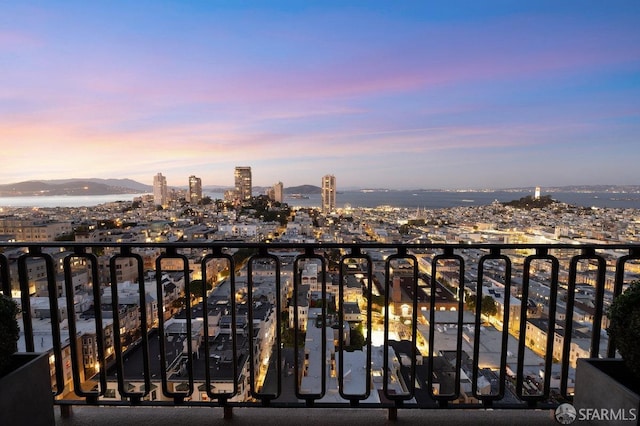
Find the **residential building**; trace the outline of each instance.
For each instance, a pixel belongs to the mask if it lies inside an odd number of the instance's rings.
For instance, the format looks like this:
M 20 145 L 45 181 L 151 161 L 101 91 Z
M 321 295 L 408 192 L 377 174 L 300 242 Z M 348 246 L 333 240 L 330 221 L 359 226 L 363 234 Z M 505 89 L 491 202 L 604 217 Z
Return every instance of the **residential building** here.
M 235 187 L 236 195 L 240 201 L 244 201 L 250 199 L 252 195 L 252 182 L 251 167 L 239 167 L 241 166 L 235 168 L 235 174 L 234 172 L 235 182 Z
M 336 206 L 336 179 L 334 175 L 325 175 L 322 179 L 321 187 L 322 191 L 322 213 L 329 213 L 335 210 Z
M 576 368 L 578 358 L 590 358 L 591 329 L 589 325 L 581 324 L 574 321 L 572 324 L 572 329 L 569 358 L 569 364 L 572 368 Z M 549 330 L 549 323 L 548 319 L 536 318 L 527 319 L 525 341 L 526 345 L 536 352 L 544 353 L 547 342 Z M 562 360 L 564 345 L 564 340 L 566 336 L 566 321 L 559 321 L 555 323 L 554 330 L 552 357 L 557 360 Z M 602 343 L 600 356 L 605 357 L 604 349 L 607 345 Z M 606 344 L 607 336 L 602 332 L 601 338 Z
M 202 199 L 202 185 L 201 178 L 200 178 L 193 175 L 189 177 L 189 187 L 186 198 L 186 201 L 192 204 L 198 204 Z
M 0 234 L 14 235 L 16 241 L 35 242 L 39 242 L 54 241 L 57 237 L 73 233 L 73 229 L 70 221 L 41 221 L 29 219 L 25 219 L 14 216 L 5 216 L 0 219 Z
M 270 199 L 274 201 L 275 202 L 282 203 L 283 201 L 283 183 L 281 182 L 277 182 L 279 183 L 274 184 L 270 190 L 268 195 Z
M 339 375 L 342 375 L 342 390 L 345 395 L 355 395 L 364 394 L 367 386 L 367 356 L 364 350 L 344 351 L 340 352 L 338 347 L 340 338 L 345 339 L 345 333 L 341 337 L 340 329 L 328 326 L 322 315 L 322 308 L 310 308 L 308 315 L 308 326 L 306 332 L 303 365 L 299 372 L 300 394 L 306 394 L 311 393 L 320 389 L 323 376 L 327 391 L 318 401 L 322 403 L 342 403 L 346 401 L 340 393 L 340 385 Z M 383 377 L 384 365 L 385 347 L 371 347 L 371 371 L 373 379 L 370 383 L 371 391 L 363 403 L 379 403 L 384 384 L 378 378 Z M 393 348 L 388 346 L 387 350 L 388 368 L 388 379 L 387 386 L 390 393 L 399 394 L 406 391 L 407 386 L 400 372 L 400 360 Z M 322 347 L 323 337 L 325 341 L 325 352 Z M 349 330 L 349 326 L 344 324 L 345 330 Z M 343 356 L 342 371 L 340 360 Z
M 296 303 L 291 302 L 288 308 L 289 320 L 289 329 L 296 329 L 295 316 L 295 311 L 297 308 L 298 321 L 297 325 L 299 330 L 306 331 L 308 318 L 309 304 L 309 285 L 300 285 L 296 296 Z
M 159 205 L 163 207 L 167 207 L 169 203 L 169 199 L 168 194 L 166 178 L 160 172 L 154 176 L 153 184 L 153 188 L 154 204 Z

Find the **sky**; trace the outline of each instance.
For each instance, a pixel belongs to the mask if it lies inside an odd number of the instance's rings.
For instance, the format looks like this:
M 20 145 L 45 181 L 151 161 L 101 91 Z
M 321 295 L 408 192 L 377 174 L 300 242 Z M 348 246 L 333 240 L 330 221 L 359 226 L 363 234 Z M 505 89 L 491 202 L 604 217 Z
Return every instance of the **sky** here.
M 204 185 L 232 185 L 235 166 L 251 166 L 254 185 L 320 185 L 322 175 L 333 174 L 340 188 L 468 189 L 601 184 L 640 185 L 640 1 L 541 1 L 327 1 L 244 1 L 240 0 L 174 1 L 22 1 L 0 0 L 0 185 L 29 180 L 73 178 L 131 178 L 150 185 L 156 172 L 165 175 L 169 186 L 186 186 L 190 175 L 200 176 Z

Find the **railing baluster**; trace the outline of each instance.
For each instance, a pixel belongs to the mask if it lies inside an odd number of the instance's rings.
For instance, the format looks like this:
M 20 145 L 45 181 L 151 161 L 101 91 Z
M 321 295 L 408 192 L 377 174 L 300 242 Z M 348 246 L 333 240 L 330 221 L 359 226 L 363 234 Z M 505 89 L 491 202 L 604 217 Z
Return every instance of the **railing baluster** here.
M 73 278 L 71 260 L 75 258 L 83 259 L 91 263 L 91 275 L 94 303 L 95 327 L 98 365 L 100 369 L 99 373 L 100 389 L 97 391 L 87 391 L 83 389 L 80 380 L 80 367 L 77 356 L 71 356 L 73 375 L 74 391 L 78 396 L 86 398 L 88 402 L 93 403 L 97 402 L 97 398 L 103 395 L 107 387 L 105 355 L 104 348 L 104 333 L 102 323 L 102 313 L 100 307 L 100 287 L 98 275 L 97 260 L 96 256 L 89 253 L 85 253 L 83 247 L 76 247 L 73 254 L 66 255 L 63 262 L 65 281 L 65 285 L 70 339 L 71 354 L 81 353 L 79 352 L 76 340 L 77 332 L 75 314 L 74 298 L 68 295 L 74 295 L 73 282 Z
M 296 256 L 293 265 L 293 294 L 292 298 L 294 317 L 294 328 L 293 332 L 294 338 L 294 361 L 295 393 L 297 398 L 304 399 L 309 407 L 313 405 L 314 401 L 323 398 L 326 392 L 326 377 L 327 335 L 327 303 L 328 305 L 326 282 L 326 261 L 323 256 L 315 254 L 312 249 L 307 249 L 304 254 Z M 301 388 L 302 376 L 300 373 L 299 350 L 299 332 L 300 328 L 299 324 L 298 299 L 301 277 L 301 272 L 299 268 L 299 261 L 315 260 L 321 263 L 320 273 L 322 282 L 321 297 L 321 343 L 320 347 L 321 353 L 321 366 L 320 371 L 321 386 L 319 392 L 302 392 Z M 308 333 L 310 327 L 317 327 L 312 323 L 313 319 L 308 317 L 306 328 Z M 313 369 L 318 368 L 314 364 Z M 302 368 L 307 368 L 304 364 Z M 278 325 L 278 329 L 282 328 Z
M 113 319 L 114 323 L 114 341 L 118 381 L 118 389 L 121 396 L 130 398 L 131 403 L 135 404 L 139 404 L 142 398 L 146 396 L 150 391 L 151 387 L 150 379 L 151 375 L 150 370 L 148 332 L 146 309 L 144 280 L 143 261 L 140 255 L 131 252 L 129 246 L 123 246 L 121 253 L 113 255 L 110 260 L 110 275 Z M 137 263 L 137 276 L 139 295 L 139 312 L 141 321 L 140 328 L 142 344 L 143 360 L 144 391 L 140 392 L 133 392 L 126 388 L 122 345 L 121 338 L 121 330 L 118 290 L 117 271 L 116 264 L 118 259 L 126 259 L 133 258 Z
M 222 259 L 228 263 L 230 290 L 230 295 L 229 293 L 231 321 L 230 327 L 232 347 L 232 369 L 233 373 L 232 382 L 232 392 L 212 392 L 211 375 L 211 359 L 209 333 L 209 320 L 207 298 L 203 302 L 203 321 L 204 327 L 205 379 L 206 391 L 209 398 L 218 400 L 221 405 L 225 405 L 227 400 L 234 397 L 238 392 L 238 384 L 239 374 L 238 361 L 239 355 L 237 345 L 236 303 L 235 296 L 236 292 L 235 269 L 235 262 L 232 256 L 222 253 L 221 247 L 215 247 L 213 254 L 208 254 L 201 260 L 201 266 L 203 286 L 208 282 L 207 269 L 207 263 L 212 260 Z
M 368 398 L 371 392 L 371 359 L 372 355 L 371 344 L 371 313 L 372 275 L 372 262 L 370 257 L 366 254 L 362 254 L 359 247 L 351 247 L 351 254 L 346 254 L 341 257 L 339 264 L 339 292 L 338 315 L 338 322 L 340 331 L 339 344 L 338 390 L 341 397 L 349 401 L 352 406 L 357 406 L 359 402 Z M 344 360 L 345 356 L 344 341 L 344 295 L 346 259 L 359 259 L 367 263 L 366 273 L 367 281 L 367 293 L 368 297 L 367 310 L 366 366 L 365 387 L 364 393 L 349 393 L 345 391 L 344 376 L 350 372 L 344 370 Z M 353 372 L 352 370 L 350 374 L 358 374 Z
M 570 363 L 570 358 L 573 328 L 573 322 L 578 262 L 586 260 L 595 260 L 597 263 L 596 298 L 595 302 L 596 304 L 592 330 L 590 356 L 593 357 L 598 357 L 603 306 L 603 296 L 605 281 L 605 274 L 606 262 L 602 257 L 595 254 L 595 250 L 589 248 L 585 248 L 580 255 L 573 256 L 570 261 L 565 322 L 565 330 L 563 342 L 561 379 L 560 390 L 562 396 L 568 400 L 574 399 L 568 392 L 568 382 Z
M 267 259 L 275 265 L 275 281 L 276 311 L 272 315 L 280 316 L 281 308 L 281 287 L 280 262 L 277 256 L 270 254 L 263 246 L 258 253 L 250 257 L 247 264 L 248 270 L 248 317 L 249 335 L 250 383 L 251 393 L 254 398 L 261 400 L 264 405 L 268 405 L 272 400 L 277 398 L 281 395 L 282 382 L 281 359 L 281 334 L 278 327 L 276 331 L 276 364 L 277 388 L 275 393 L 268 393 L 256 390 L 256 382 L 254 344 L 255 331 L 253 323 L 254 317 L 254 304 L 253 299 L 254 285 L 253 272 L 254 268 L 253 263 L 259 259 Z
M 464 294 L 464 259 L 459 255 L 454 253 L 452 247 L 446 247 L 443 254 L 439 254 L 433 257 L 432 262 L 431 291 L 430 318 L 429 343 L 429 366 L 428 371 L 430 388 L 429 390 L 431 397 L 437 401 L 443 407 L 448 406 L 448 402 L 458 399 L 460 395 L 461 363 L 462 344 L 463 326 Z M 454 392 L 449 394 L 438 393 L 434 393 L 433 389 L 434 359 L 435 324 L 436 296 L 438 262 L 448 260 L 458 262 L 458 292 L 456 296 L 458 300 L 457 315 L 456 354 L 454 381 Z
M 485 406 L 491 406 L 494 401 L 503 399 L 505 394 L 508 341 L 509 337 L 510 321 L 511 277 L 512 262 L 508 256 L 501 254 L 500 249 L 492 249 L 490 254 L 483 255 L 478 262 L 478 275 L 477 284 L 474 335 L 473 369 L 472 388 L 472 392 L 474 396 L 482 401 Z M 502 327 L 499 380 L 499 389 L 497 394 L 479 394 L 478 389 L 479 361 L 480 355 L 481 313 L 483 292 L 484 276 L 484 264 L 490 260 L 502 260 L 505 264 L 505 269 L 504 280 L 505 280 Z
M 550 394 L 550 386 L 553 358 L 553 348 L 555 336 L 555 325 L 557 304 L 558 278 L 559 263 L 556 257 L 549 255 L 546 248 L 538 248 L 536 254 L 528 256 L 524 261 L 523 280 L 523 288 L 520 331 L 519 340 L 518 361 L 517 384 L 516 383 L 518 397 L 532 406 L 548 398 Z M 525 395 L 523 391 L 524 383 L 524 357 L 526 333 L 526 325 L 531 266 L 532 262 L 542 260 L 551 262 L 551 278 L 550 287 L 546 338 L 545 357 L 544 380 L 542 393 L 535 395 Z
M 182 263 L 182 273 L 184 277 L 186 306 L 184 311 L 186 315 L 186 329 L 187 357 L 188 389 L 185 391 L 173 391 L 169 389 L 168 382 L 166 351 L 166 333 L 164 315 L 158 315 L 158 335 L 160 351 L 160 369 L 162 381 L 162 390 L 165 395 L 174 398 L 175 403 L 181 403 L 194 392 L 193 358 L 193 342 L 192 322 L 190 277 L 188 260 L 186 256 L 177 254 L 175 248 L 168 248 L 166 252 L 157 257 L 155 270 L 157 291 L 158 311 L 162 314 L 163 300 L 162 275 L 163 271 L 162 264 L 164 260 L 176 259 Z M 206 298 L 206 292 L 202 291 L 205 298 Z
M 397 406 L 403 401 L 407 401 L 414 397 L 415 393 L 416 373 L 416 365 L 418 353 L 417 347 L 418 299 L 418 271 L 419 267 L 417 258 L 413 255 L 407 253 L 406 247 L 402 247 L 398 249 L 398 253 L 390 255 L 385 262 L 385 293 L 384 297 L 385 303 L 384 328 L 383 361 L 383 391 L 386 398 L 395 402 Z M 399 260 L 409 260 L 412 265 L 412 282 L 411 287 L 412 291 L 411 338 L 411 363 L 408 384 L 408 392 L 404 393 L 391 393 L 388 387 L 390 379 L 389 374 L 390 369 L 389 364 L 389 352 L 390 348 L 389 339 L 389 302 L 392 262 Z M 373 299 L 370 293 L 368 299 Z
M 26 352 L 35 352 L 34 337 L 32 321 L 29 283 L 29 279 L 27 263 L 28 259 L 35 257 L 27 253 L 22 255 L 18 259 L 18 267 L 19 285 L 21 297 L 21 307 L 23 324 L 22 328 L 24 332 Z
M 64 375 L 62 359 L 62 352 L 60 326 L 60 316 L 58 306 L 58 299 L 56 277 L 52 259 L 50 255 L 42 252 L 41 246 L 29 246 L 28 252 L 19 257 L 18 264 L 23 315 L 23 323 L 25 331 L 25 344 L 27 352 L 35 352 L 34 338 L 31 314 L 31 309 L 29 289 L 29 276 L 27 263 L 28 259 L 34 259 L 41 258 L 45 263 L 48 296 L 49 300 L 49 307 L 51 322 L 51 334 L 52 332 L 56 385 L 54 396 L 62 395 L 64 388 Z M 76 336 L 69 336 L 70 340 Z

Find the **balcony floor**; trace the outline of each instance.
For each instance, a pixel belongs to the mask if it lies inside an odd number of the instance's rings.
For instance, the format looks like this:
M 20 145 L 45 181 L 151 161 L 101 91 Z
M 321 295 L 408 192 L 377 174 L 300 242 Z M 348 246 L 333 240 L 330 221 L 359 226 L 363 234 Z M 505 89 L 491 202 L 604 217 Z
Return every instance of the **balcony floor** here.
M 293 425 L 318 426 L 347 424 L 351 426 L 402 425 L 428 424 L 433 425 L 489 425 L 493 426 L 506 425 L 556 425 L 551 410 L 483 410 L 441 409 L 437 410 L 399 409 L 397 421 L 388 421 L 386 409 L 351 409 L 303 408 L 297 409 L 289 408 L 234 408 L 232 420 L 224 420 L 222 408 L 178 407 L 100 407 L 74 406 L 71 418 L 61 418 L 60 408 L 56 407 L 56 425 L 61 426 L 91 425 L 95 426 L 132 425 L 136 426 L 178 424 L 183 425 L 202 424 L 251 425 Z

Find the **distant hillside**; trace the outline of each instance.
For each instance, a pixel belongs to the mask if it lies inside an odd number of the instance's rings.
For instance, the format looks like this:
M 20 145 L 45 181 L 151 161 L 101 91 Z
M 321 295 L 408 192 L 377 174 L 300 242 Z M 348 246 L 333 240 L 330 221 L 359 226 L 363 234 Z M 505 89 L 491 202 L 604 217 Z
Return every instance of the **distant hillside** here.
M 151 191 L 151 186 L 141 184 L 129 179 L 111 179 L 107 180 L 97 179 L 70 179 L 67 180 L 27 181 L 10 184 L 0 185 L 0 196 L 8 197 L 13 196 L 42 196 L 79 195 L 102 195 L 136 193 L 143 193 Z
M 85 179 L 67 179 L 28 181 L 0 185 L 0 196 L 8 197 L 13 196 L 48 196 L 71 195 L 101 195 L 135 193 L 150 193 L 154 188 L 150 185 L 146 185 L 131 179 L 109 179 L 87 178 Z M 321 194 L 321 188 L 313 185 L 301 185 L 283 189 L 285 194 Z M 206 191 L 222 192 L 229 187 L 209 185 L 204 187 Z M 254 193 L 264 193 L 268 187 L 254 187 Z
M 233 190 L 234 188 L 232 187 L 220 185 L 206 185 L 202 187 L 203 191 L 208 192 L 223 193 L 228 190 Z
M 302 185 L 298 186 L 284 188 L 284 194 L 321 194 L 321 188 L 317 186 L 311 185 Z
M 548 194 L 537 199 L 532 196 L 523 197 L 518 200 L 514 200 L 509 202 L 502 203 L 503 205 L 508 206 L 514 207 L 519 209 L 523 209 L 530 210 L 536 208 L 544 208 L 552 204 L 558 202 L 554 200 Z
M 90 182 L 109 186 L 130 189 L 132 189 L 136 192 L 152 192 L 153 188 L 152 185 L 143 184 L 137 181 L 128 178 L 118 179 L 111 179 L 89 178 L 86 179 L 80 178 L 75 179 L 55 180 L 45 180 L 44 183 L 55 184 L 67 184 L 81 181 L 84 182 Z

